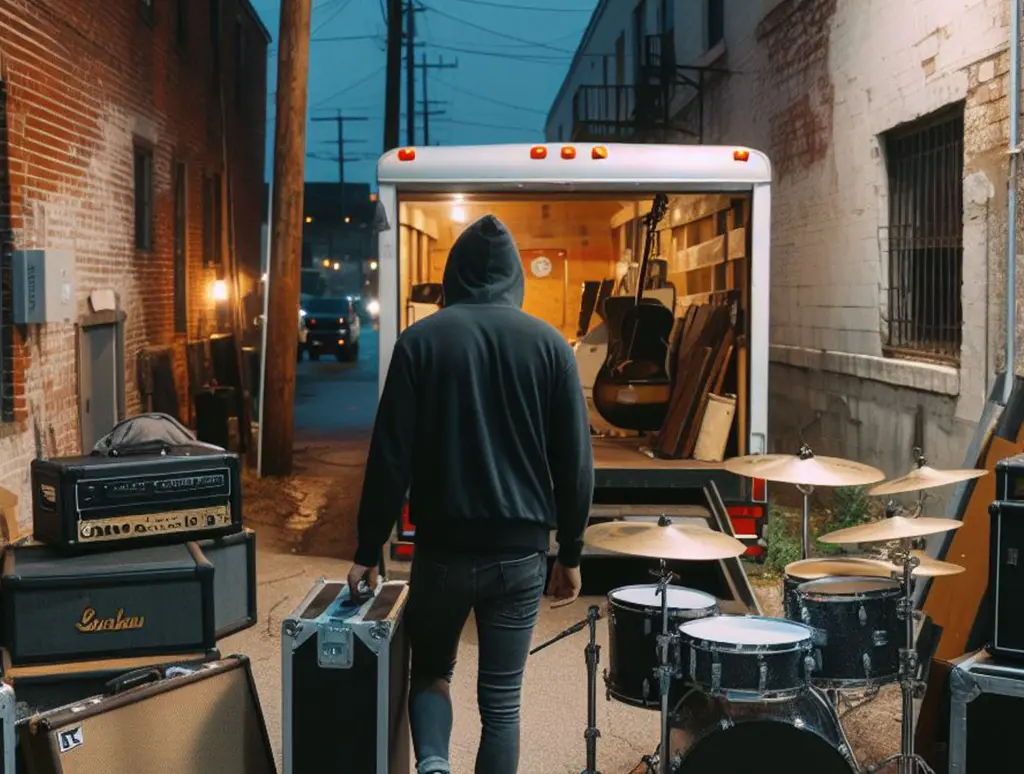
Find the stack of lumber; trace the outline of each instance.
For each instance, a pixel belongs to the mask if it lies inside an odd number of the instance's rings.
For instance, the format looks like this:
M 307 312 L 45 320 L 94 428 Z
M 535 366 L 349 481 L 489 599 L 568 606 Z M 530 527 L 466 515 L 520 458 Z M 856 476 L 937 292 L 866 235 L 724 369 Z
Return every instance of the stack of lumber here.
M 676 328 L 672 343 L 673 389 L 665 419 L 653 450 L 662 458 L 678 459 L 692 457 L 710 394 L 721 394 L 736 342 L 736 335 L 730 306 L 706 304 L 690 306 Z

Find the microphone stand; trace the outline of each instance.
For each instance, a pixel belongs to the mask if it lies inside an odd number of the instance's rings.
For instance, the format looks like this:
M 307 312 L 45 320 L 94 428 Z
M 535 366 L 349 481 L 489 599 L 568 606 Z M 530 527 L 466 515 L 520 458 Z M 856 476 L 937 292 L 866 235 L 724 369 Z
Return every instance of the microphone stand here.
M 589 627 L 589 641 L 585 649 L 587 669 L 587 682 L 588 696 L 587 703 L 588 725 L 584 735 L 586 746 L 586 767 L 581 774 L 600 774 L 597 769 L 597 739 L 601 736 L 597 724 L 597 678 L 600 650 L 596 640 L 596 623 L 602 616 L 598 605 L 590 605 L 586 618 L 574 624 L 551 639 L 530 651 L 531 656 L 557 642 Z

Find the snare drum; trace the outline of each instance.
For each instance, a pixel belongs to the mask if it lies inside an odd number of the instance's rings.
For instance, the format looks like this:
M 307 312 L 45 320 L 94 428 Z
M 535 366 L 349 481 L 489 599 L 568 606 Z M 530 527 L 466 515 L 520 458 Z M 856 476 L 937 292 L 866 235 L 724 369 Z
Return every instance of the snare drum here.
M 800 621 L 819 630 L 817 662 L 813 683 L 824 688 L 849 689 L 889 684 L 897 680 L 902 627 L 899 614 L 899 601 L 902 595 L 901 585 L 895 579 L 860 577 L 828 577 L 800 584 L 796 590 Z
M 891 578 L 894 570 L 893 566 L 883 561 L 864 557 L 849 556 L 799 560 L 786 565 L 784 572 L 783 603 L 786 618 L 795 621 L 801 621 L 795 589 L 802 583 L 823 578 L 841 576 L 874 577 Z
M 734 701 L 779 699 L 792 697 L 807 689 L 815 661 L 813 654 L 814 631 L 810 627 L 796 622 L 757 616 L 719 616 L 687 622 L 680 626 L 681 650 L 688 651 L 688 670 L 683 679 L 714 696 L 724 696 Z
M 662 632 L 661 596 L 657 592 L 657 585 L 634 585 L 616 589 L 609 593 L 609 668 L 605 678 L 608 694 L 617 700 L 635 706 L 656 709 L 660 707 L 659 685 L 656 671 L 660 661 L 656 637 Z M 700 591 L 682 587 L 670 586 L 666 589 L 669 621 L 668 633 L 672 634 L 682 622 L 718 614 L 718 603 L 714 596 Z M 670 657 L 673 667 L 679 667 L 677 654 Z M 678 691 L 674 688 L 671 695 L 676 696 Z

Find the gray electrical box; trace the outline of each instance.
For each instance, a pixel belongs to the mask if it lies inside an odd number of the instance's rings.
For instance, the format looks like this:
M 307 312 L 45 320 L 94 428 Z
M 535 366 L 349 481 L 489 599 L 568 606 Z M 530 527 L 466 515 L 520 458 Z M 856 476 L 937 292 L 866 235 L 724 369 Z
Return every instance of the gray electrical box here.
M 74 252 L 65 250 L 30 249 L 13 252 L 12 268 L 13 282 L 13 315 L 15 324 L 32 324 L 55 323 L 71 321 L 76 315 L 75 268 Z

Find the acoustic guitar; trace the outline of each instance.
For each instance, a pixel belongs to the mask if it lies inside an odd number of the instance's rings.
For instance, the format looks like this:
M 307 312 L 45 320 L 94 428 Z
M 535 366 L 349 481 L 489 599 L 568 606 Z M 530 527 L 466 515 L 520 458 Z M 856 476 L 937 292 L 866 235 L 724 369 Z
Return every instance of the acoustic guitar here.
M 645 245 L 639 266 L 635 297 L 615 297 L 607 299 L 604 306 L 604 317 L 608 332 L 608 355 L 594 382 L 593 391 L 594 407 L 603 419 L 616 427 L 639 431 L 651 431 L 660 428 L 666 414 L 671 394 L 671 380 L 667 367 L 669 343 L 674 323 L 674 313 L 661 302 L 644 296 L 658 225 L 666 213 L 668 200 L 664 194 L 657 194 L 654 199 L 650 213 L 645 218 Z

